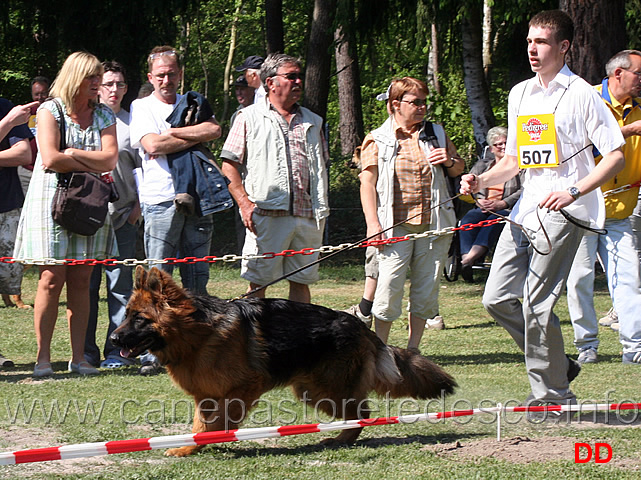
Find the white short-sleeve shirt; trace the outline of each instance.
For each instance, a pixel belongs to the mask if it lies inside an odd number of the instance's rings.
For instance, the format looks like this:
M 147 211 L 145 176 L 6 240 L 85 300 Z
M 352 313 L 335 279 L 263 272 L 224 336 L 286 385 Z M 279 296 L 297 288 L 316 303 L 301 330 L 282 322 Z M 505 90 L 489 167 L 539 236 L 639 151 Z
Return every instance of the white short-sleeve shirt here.
M 540 83 L 538 75 L 515 86 L 510 92 L 508 106 L 508 135 L 505 154 L 518 157 L 517 136 L 517 116 L 554 113 L 556 130 L 559 161 L 559 167 L 525 169 L 523 194 L 512 210 L 511 219 L 533 230 L 540 228 L 536 213 L 537 206 L 548 193 L 567 189 L 589 174 L 594 167 L 593 146 L 602 154 L 606 154 L 624 145 L 625 141 L 616 120 L 592 86 L 564 66 L 546 88 Z M 602 228 L 605 218 L 604 200 L 599 188 L 580 197 L 563 210 L 578 219 L 590 222 L 592 228 Z
M 165 120 L 173 111 L 176 104 L 167 104 L 161 101 L 153 94 L 132 102 L 131 107 L 130 139 L 132 148 L 137 149 L 142 161 L 142 175 L 138 175 L 139 198 L 141 203 L 152 204 L 157 204 L 168 201 L 173 201 L 175 194 L 173 182 L 166 155 L 161 155 L 151 159 L 145 152 L 140 140 L 149 133 L 160 134 L 172 126 Z M 181 95 L 176 95 L 176 103 L 180 101 Z

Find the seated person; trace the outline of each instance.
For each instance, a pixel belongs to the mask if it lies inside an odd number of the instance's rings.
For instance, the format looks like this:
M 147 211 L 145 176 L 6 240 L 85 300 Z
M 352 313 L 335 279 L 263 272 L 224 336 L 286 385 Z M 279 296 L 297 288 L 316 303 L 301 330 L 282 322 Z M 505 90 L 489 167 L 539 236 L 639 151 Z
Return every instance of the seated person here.
M 461 225 L 478 223 L 482 221 L 497 218 L 488 211 L 496 212 L 502 215 L 507 215 L 520 196 L 522 190 L 520 173 L 504 184 L 492 186 L 479 192 L 477 196 L 477 201 L 482 208 L 476 207 L 467 212 L 461 220 Z M 486 255 L 488 251 L 497 241 L 504 224 L 500 223 L 487 227 L 481 227 L 470 230 L 460 230 L 459 234 L 462 269 L 462 275 L 465 281 L 472 281 L 472 266 Z M 507 135 L 507 129 L 503 127 L 495 127 L 489 130 L 486 137 L 490 152 L 477 162 L 470 171 L 471 174 L 479 175 L 488 170 L 504 158 Z

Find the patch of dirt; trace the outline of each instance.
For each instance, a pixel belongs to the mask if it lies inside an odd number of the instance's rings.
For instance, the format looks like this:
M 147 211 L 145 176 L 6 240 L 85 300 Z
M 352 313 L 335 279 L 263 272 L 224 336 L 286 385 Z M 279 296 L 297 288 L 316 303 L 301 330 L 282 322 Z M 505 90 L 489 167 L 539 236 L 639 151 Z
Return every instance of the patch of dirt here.
M 435 452 L 438 456 L 459 457 L 465 460 L 474 460 L 491 458 L 512 463 L 525 464 L 536 462 L 543 463 L 553 461 L 567 460 L 574 461 L 575 456 L 575 443 L 578 439 L 565 437 L 552 437 L 530 438 L 526 436 L 519 436 L 508 439 L 504 439 L 500 442 L 493 438 L 463 442 L 458 441 L 446 444 L 425 446 L 423 450 Z M 624 458 L 619 459 L 615 457 L 607 465 L 630 470 L 639 470 L 641 466 L 641 461 Z
M 10 465 L 1 467 L 6 478 L 41 478 L 43 474 L 80 474 L 90 471 L 98 471 L 108 465 L 113 465 L 115 461 L 102 457 L 92 457 L 49 462 L 41 462 L 17 465 Z M 25 428 L 14 426 L 3 432 L 2 451 L 32 449 L 50 447 L 60 445 L 51 439 L 56 437 L 56 431 L 49 429 L 45 430 L 37 428 Z

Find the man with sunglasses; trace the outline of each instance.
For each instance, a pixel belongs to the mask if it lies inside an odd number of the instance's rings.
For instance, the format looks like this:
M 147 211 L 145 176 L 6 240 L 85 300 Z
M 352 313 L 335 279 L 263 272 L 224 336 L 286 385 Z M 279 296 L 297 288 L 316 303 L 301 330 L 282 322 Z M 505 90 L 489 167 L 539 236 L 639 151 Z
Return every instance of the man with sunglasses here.
M 303 92 L 301 66 L 299 59 L 283 54 L 272 54 L 262 63 L 260 77 L 267 90 L 267 98 L 243 109 L 238 113 L 222 151 L 223 171 L 230 181 L 229 189 L 238 205 L 246 233 L 243 255 L 315 248 L 321 245 L 325 219 L 329 215 L 327 166 L 328 158 L 327 145 L 322 133 L 322 118 L 298 104 Z M 318 259 L 318 252 L 310 255 L 279 256 L 274 258 L 242 260 L 241 276 L 250 282 L 249 292 Z M 309 303 L 311 298 L 309 285 L 318 280 L 318 264 L 289 277 L 289 299 Z M 265 288 L 254 293 L 255 297 L 265 297 Z
M 622 186 L 637 183 L 641 178 L 641 80 L 641 52 L 636 50 L 624 50 L 614 55 L 605 65 L 607 77 L 596 88 L 608 108 L 617 120 L 626 141 L 623 151 L 625 158 L 625 168 L 614 177 L 602 185 L 601 190 L 605 193 L 605 229 L 607 233 L 585 235 L 577 252 L 567 283 L 568 308 L 575 332 L 575 345 L 579 352 L 578 360 L 581 364 L 598 362 L 598 325 L 593 301 L 594 279 L 594 267 L 598 253 L 603 263 L 615 311 L 618 315 L 620 339 L 623 348 L 622 363 L 641 364 L 641 287 L 640 266 L 635 245 L 635 240 L 630 221 L 638 199 L 639 187 L 608 193 Z M 596 161 L 601 162 L 600 154 Z
M 185 150 L 200 143 L 214 140 L 221 136 L 221 129 L 214 117 L 199 124 L 177 128 L 170 125 L 167 120 L 181 96 L 176 93 L 182 77 L 182 68 L 176 50 L 168 45 L 153 48 L 148 58 L 148 79 L 154 88 L 152 95 L 135 100 L 131 106 L 130 138 L 132 147 L 138 149 L 143 167 L 137 171 L 138 190 L 144 221 L 144 243 L 147 257 L 153 259 L 175 258 L 179 251 L 182 257 L 203 257 L 209 255 L 213 226 L 212 214 L 200 216 L 177 211 L 174 201 L 176 194 L 167 155 Z M 209 264 L 204 261 L 189 265 L 182 263 L 180 270 L 183 286 L 195 292 L 206 294 L 206 287 L 209 277 Z M 158 263 L 157 267 L 171 273 L 174 266 Z M 144 368 L 148 360 L 142 359 Z M 150 373 L 156 372 L 150 368 Z

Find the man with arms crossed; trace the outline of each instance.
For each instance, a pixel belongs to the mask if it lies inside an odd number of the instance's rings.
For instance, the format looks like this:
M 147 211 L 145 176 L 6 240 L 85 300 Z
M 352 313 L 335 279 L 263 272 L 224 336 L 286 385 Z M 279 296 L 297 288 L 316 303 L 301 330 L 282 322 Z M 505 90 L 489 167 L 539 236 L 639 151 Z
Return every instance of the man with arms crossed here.
M 182 257 L 203 257 L 209 255 L 213 226 L 212 214 L 200 217 L 196 215 L 186 215 L 177 211 L 174 203 L 175 191 L 166 155 L 187 149 L 199 143 L 213 140 L 221 136 L 221 128 L 214 118 L 196 125 L 177 128 L 172 128 L 166 120 L 181 97 L 176 94 L 182 71 L 177 53 L 171 46 L 160 46 L 153 49 L 148 58 L 148 79 L 155 89 L 151 95 L 134 101 L 131 106 L 130 139 L 132 148 L 138 148 L 142 161 L 142 168 L 138 179 L 139 197 L 145 224 L 144 231 L 145 252 L 148 258 L 157 259 L 175 257 L 179 250 Z M 182 264 L 180 269 L 183 286 L 195 292 L 205 294 L 209 275 L 209 263 L 199 262 L 191 265 Z M 171 273 L 173 266 L 159 263 L 158 267 Z M 149 365 L 154 366 L 147 358 L 142 356 L 143 368 Z
M 602 227 L 605 215 L 603 199 L 598 187 L 624 167 L 624 158 L 620 148 L 624 143 L 618 124 L 594 89 L 565 65 L 565 57 L 573 37 L 573 22 L 567 14 L 559 10 L 540 12 L 530 20 L 527 41 L 527 52 L 534 77 L 515 86 L 510 93 L 508 107 L 508 135 L 505 160 L 479 176 L 463 175 L 461 188 L 464 193 L 477 192 L 482 188 L 504 182 L 518 173 L 520 168 L 525 169 L 523 194 L 511 213 L 511 220 L 524 227 L 506 224 L 498 243 L 483 298 L 484 306 L 496 321 L 508 331 L 524 354 L 531 391 L 526 404 L 576 404 L 576 398 L 568 384 L 580 372 L 580 366 L 565 355 L 559 320 L 553 310 L 567 278 L 575 252 L 587 227 Z M 602 160 L 596 167 L 592 153 L 592 144 L 604 154 Z M 556 412 L 544 412 L 543 418 L 563 418 Z M 561 213 L 561 209 L 573 218 L 573 224 Z M 551 246 L 545 241 L 545 231 L 549 237 Z

